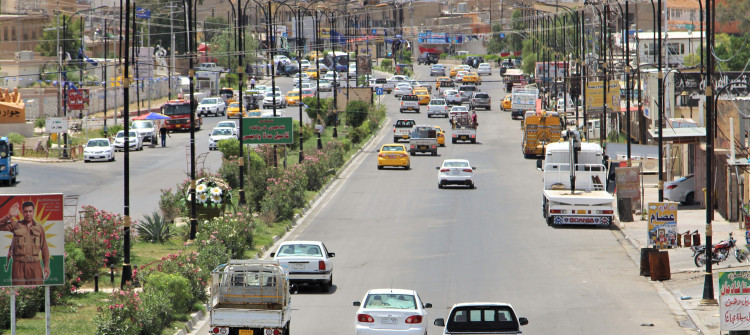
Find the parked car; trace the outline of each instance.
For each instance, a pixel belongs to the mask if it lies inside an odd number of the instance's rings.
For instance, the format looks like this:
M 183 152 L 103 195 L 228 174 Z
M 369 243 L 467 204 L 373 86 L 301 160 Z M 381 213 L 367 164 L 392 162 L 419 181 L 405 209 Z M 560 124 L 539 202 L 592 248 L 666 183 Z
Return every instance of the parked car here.
M 470 100 L 470 108 L 473 109 L 479 108 L 483 108 L 487 110 L 491 110 L 491 99 L 488 93 L 480 92 L 475 92 Z
M 477 67 L 477 71 L 476 72 L 480 75 L 491 75 L 491 71 L 492 69 L 490 64 L 488 63 L 482 63 Z
M 430 76 L 445 76 L 446 70 L 444 65 L 442 64 L 433 64 L 431 67 L 430 72 Z
M 143 142 L 137 131 L 131 130 L 128 133 L 128 141 L 129 139 L 128 147 L 135 151 L 139 150 L 143 150 Z M 116 134 L 115 139 L 114 147 L 116 151 L 120 151 L 124 150 L 125 144 L 125 133 L 123 129 Z
M 679 202 L 689 205 L 693 203 L 694 197 L 695 180 L 694 175 L 691 174 L 670 182 L 666 182 L 664 185 L 664 198 L 670 201 Z
M 229 139 L 236 138 L 236 134 L 235 134 L 233 129 L 229 128 L 225 128 L 214 128 L 209 136 L 208 142 L 209 144 L 209 150 L 218 150 L 218 141 Z
M 136 131 L 139 135 L 143 141 L 148 141 L 149 143 L 156 144 L 157 142 L 157 128 L 152 120 L 134 120 L 131 125 L 132 130 Z
M 408 171 L 410 168 L 410 157 L 404 144 L 390 143 L 392 144 L 384 144 L 378 151 L 377 169 L 382 170 L 385 166 L 403 167 Z
M 335 253 L 329 251 L 323 243 L 319 241 L 287 241 L 282 243 L 276 251 L 270 254 L 271 257 L 289 270 L 289 280 L 291 284 L 298 285 L 318 285 L 323 292 L 328 292 L 333 284 L 333 263 L 332 258 L 335 257 Z
M 464 159 L 447 159 L 443 161 L 442 165 L 436 168 L 439 171 L 438 176 L 438 187 L 442 189 L 447 185 L 463 185 L 467 186 L 472 190 L 475 186 L 473 176 L 476 167 L 472 167 L 469 161 Z
M 422 53 L 418 58 L 417 61 L 419 65 L 424 64 L 428 65 L 433 64 L 437 64 L 439 60 L 439 56 L 435 53 L 429 52 L 424 52 L 426 53 Z
M 429 104 L 427 106 L 427 114 L 428 118 L 435 116 L 439 116 L 448 117 L 448 104 L 444 98 L 435 98 L 430 100 Z
M 355 335 L 386 334 L 396 335 L 401 334 L 427 334 L 427 308 L 432 308 L 432 304 L 423 302 L 416 291 L 403 289 L 385 288 L 369 290 L 363 298 L 362 302 L 358 301 L 352 303 L 357 308 L 355 326 Z
M 202 99 L 200 103 L 197 107 L 198 116 L 206 116 L 210 114 L 216 116 L 222 116 L 226 114 L 226 109 L 227 107 L 223 99 L 214 97 Z
M 115 161 L 114 146 L 107 138 L 93 138 L 88 141 L 84 147 L 84 162 L 97 161 Z

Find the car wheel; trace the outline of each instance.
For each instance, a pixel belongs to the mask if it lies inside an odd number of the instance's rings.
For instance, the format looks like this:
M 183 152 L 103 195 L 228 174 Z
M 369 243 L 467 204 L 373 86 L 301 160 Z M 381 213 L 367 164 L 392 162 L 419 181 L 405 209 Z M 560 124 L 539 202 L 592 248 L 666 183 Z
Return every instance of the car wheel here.
M 88 163 L 89 161 L 90 160 L 84 159 L 84 163 Z
M 471 189 L 474 189 L 475 187 L 475 186 L 473 182 L 470 182 L 468 186 L 470 190 Z
M 410 155 L 413 156 L 417 155 L 416 154 L 416 152 L 412 151 L 410 151 Z
M 405 167 L 406 170 L 410 170 L 410 164 L 407 164 Z
M 377 166 L 378 170 L 383 170 L 383 166 L 379 165 Z
M 330 292 L 331 283 L 330 282 L 326 282 L 321 284 L 320 283 L 320 288 L 321 292 Z
M 398 137 L 394 137 L 394 143 L 398 143 L 399 142 L 399 138 Z
M 456 139 L 452 139 L 452 143 L 454 144 L 458 142 L 457 141 Z
M 693 192 L 686 194 L 685 203 L 687 205 L 692 205 L 694 200 L 694 194 Z
M 438 184 L 438 188 L 441 189 L 445 188 L 444 187 L 444 184 L 443 186 L 442 182 L 439 182 Z

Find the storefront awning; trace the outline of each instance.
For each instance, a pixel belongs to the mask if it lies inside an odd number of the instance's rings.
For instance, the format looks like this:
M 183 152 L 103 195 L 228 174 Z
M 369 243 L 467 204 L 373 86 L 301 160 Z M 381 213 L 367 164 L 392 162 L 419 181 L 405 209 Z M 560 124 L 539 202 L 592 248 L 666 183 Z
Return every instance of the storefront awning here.
M 706 131 L 705 127 L 689 127 L 685 128 L 663 128 L 663 140 L 675 144 L 692 143 L 696 143 L 701 142 L 701 139 L 706 137 Z M 654 139 L 658 138 L 658 129 L 652 129 L 648 132 Z

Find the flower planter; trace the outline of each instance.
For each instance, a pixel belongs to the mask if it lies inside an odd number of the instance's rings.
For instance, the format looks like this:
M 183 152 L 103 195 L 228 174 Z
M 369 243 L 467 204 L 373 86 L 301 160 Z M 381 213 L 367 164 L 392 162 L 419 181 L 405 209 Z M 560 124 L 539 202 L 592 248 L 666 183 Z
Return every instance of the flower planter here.
M 197 217 L 200 220 L 209 220 L 222 215 L 224 211 L 224 205 L 220 205 L 215 207 L 213 206 L 204 206 L 198 203 L 196 207 Z

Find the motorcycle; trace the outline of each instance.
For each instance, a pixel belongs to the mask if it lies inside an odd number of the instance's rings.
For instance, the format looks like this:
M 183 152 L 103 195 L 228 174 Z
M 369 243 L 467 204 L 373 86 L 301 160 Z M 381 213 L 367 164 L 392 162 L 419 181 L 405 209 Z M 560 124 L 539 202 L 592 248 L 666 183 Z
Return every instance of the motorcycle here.
M 717 264 L 728 259 L 730 254 L 733 253 L 738 262 L 750 262 L 750 258 L 747 251 L 738 248 L 736 242 L 731 233 L 730 232 L 728 240 L 717 243 L 712 246 L 712 263 Z M 696 266 L 701 267 L 705 266 L 706 262 L 706 254 L 705 245 L 704 245 L 690 247 L 693 253 L 694 262 Z

